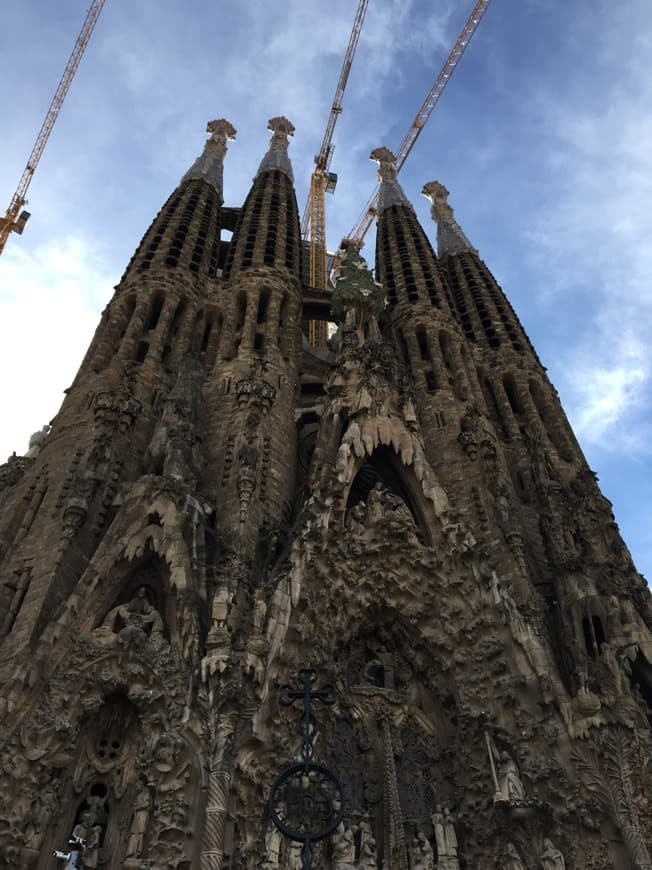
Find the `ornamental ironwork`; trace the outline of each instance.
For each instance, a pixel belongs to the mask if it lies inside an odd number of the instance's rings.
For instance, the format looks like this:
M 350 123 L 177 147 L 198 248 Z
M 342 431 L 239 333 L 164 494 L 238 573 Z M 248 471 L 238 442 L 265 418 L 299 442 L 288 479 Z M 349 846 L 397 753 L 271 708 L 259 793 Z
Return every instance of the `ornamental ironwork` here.
M 293 687 L 287 684 L 281 686 L 279 699 L 281 706 L 290 706 L 299 700 L 304 708 L 297 722 L 297 730 L 301 738 L 301 760 L 290 765 L 280 772 L 272 784 L 269 801 L 269 815 L 275 825 L 286 838 L 302 844 L 301 853 L 302 870 L 312 870 L 312 844 L 327 837 L 334 832 L 341 823 L 344 813 L 344 799 L 342 786 L 335 772 L 325 765 L 314 761 L 314 745 L 318 730 L 318 724 L 311 707 L 315 700 L 330 707 L 334 704 L 336 695 L 334 685 L 328 684 L 316 689 L 317 670 L 306 668 L 298 672 L 299 687 Z

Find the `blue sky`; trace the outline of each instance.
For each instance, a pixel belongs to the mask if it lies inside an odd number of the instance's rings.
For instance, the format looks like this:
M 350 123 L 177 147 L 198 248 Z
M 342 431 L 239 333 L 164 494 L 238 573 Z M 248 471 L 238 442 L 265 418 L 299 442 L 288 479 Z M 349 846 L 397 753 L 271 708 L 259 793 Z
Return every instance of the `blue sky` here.
M 447 185 L 459 221 L 508 294 L 551 376 L 591 465 L 596 470 L 640 570 L 652 575 L 652 366 L 648 341 L 652 323 L 652 24 L 648 0 L 494 0 L 400 178 L 433 240 L 436 232 L 419 192 L 423 183 L 436 177 Z M 225 162 L 226 204 L 241 204 L 267 142 L 266 119 L 285 113 L 297 127 L 291 150 L 301 208 L 335 88 L 357 1 L 171 0 L 108 0 L 29 191 L 31 220 L 23 237 L 12 236 L 0 261 L 1 460 L 14 450 L 23 453 L 29 434 L 52 418 L 77 368 L 103 308 L 147 225 L 202 147 L 206 120 L 224 116 L 239 130 Z M 371 0 L 335 137 L 333 169 L 340 176 L 336 196 L 328 200 L 328 237 L 331 248 L 350 230 L 373 188 L 376 167 L 366 159 L 372 147 L 397 147 L 473 5 L 469 0 Z M 3 6 L 0 40 L 5 98 L 0 106 L 0 207 L 8 205 L 87 8 L 87 0 L 27 0 Z M 372 236 L 363 252 L 372 260 Z

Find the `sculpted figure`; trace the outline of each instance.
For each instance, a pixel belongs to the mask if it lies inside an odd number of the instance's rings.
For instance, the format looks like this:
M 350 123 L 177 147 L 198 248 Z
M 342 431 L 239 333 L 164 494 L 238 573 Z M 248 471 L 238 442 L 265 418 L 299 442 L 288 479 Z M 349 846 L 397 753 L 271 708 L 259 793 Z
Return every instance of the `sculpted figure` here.
M 423 832 L 418 832 L 411 851 L 410 860 L 410 870 L 433 870 L 434 866 L 434 854 L 431 845 Z
M 544 849 L 540 856 L 541 863 L 544 870 L 566 870 L 566 863 L 562 853 L 557 849 L 548 837 L 544 841 Z
M 274 870 L 279 867 L 279 860 L 281 841 L 281 832 L 273 822 L 269 822 L 265 834 L 265 857 L 261 865 L 262 870 Z
M 152 799 L 150 791 L 146 783 L 141 782 L 138 789 L 134 803 L 133 810 L 133 816 L 129 836 L 125 858 L 138 858 L 141 854 L 145 835 L 147 828 Z
M 449 809 L 445 808 L 442 813 L 442 807 L 437 804 L 435 812 L 432 817 L 432 821 L 435 833 L 437 854 L 437 866 L 438 870 L 459 870 L 459 864 L 457 854 L 458 848 L 458 844 L 456 835 Z
M 60 783 L 59 779 L 54 778 L 41 791 L 33 807 L 31 816 L 25 836 L 25 844 L 27 848 L 38 850 L 41 844 L 48 824 L 58 806 L 57 794 Z
M 340 829 L 336 832 L 334 839 L 333 860 L 334 870 L 354 870 L 355 863 L 355 848 L 353 830 L 342 825 Z
M 505 749 L 499 753 L 498 768 L 498 776 L 499 790 L 502 796 L 503 800 L 510 802 L 521 802 L 525 801 L 526 797 L 524 786 L 522 782 L 518 768 L 510 754 Z
M 503 870 L 526 870 L 525 866 L 516 848 L 512 842 L 508 842 L 503 860 Z
M 302 844 L 297 842 L 291 842 L 288 849 L 287 866 L 288 870 L 302 870 L 302 860 L 301 856 Z
M 142 646 L 148 644 L 150 648 L 159 649 L 164 645 L 165 641 L 163 634 L 163 622 L 159 613 L 149 600 L 147 588 L 141 585 L 137 590 L 133 598 L 127 603 L 119 605 L 111 610 L 105 618 L 101 626 L 93 632 L 93 636 L 101 643 L 107 644 L 118 642 Z
M 361 870 L 377 870 L 378 863 L 376 843 L 370 831 L 366 827 L 363 831 L 363 835 L 358 865 Z

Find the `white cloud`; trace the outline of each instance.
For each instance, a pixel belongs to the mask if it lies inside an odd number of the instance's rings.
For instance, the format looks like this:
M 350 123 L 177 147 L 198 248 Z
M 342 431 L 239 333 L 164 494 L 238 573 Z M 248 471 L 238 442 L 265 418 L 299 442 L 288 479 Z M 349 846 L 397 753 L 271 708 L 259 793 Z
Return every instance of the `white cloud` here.
M 70 385 L 98 321 L 100 308 L 110 295 L 112 283 L 97 249 L 82 238 L 69 236 L 38 247 L 29 255 L 17 244 L 8 244 L 0 264 L 0 360 L 1 380 L 0 405 L 3 409 L 3 424 L 0 430 L 0 463 L 13 452 L 24 453 L 31 433 L 39 429 L 55 415 L 63 398 L 63 390 Z

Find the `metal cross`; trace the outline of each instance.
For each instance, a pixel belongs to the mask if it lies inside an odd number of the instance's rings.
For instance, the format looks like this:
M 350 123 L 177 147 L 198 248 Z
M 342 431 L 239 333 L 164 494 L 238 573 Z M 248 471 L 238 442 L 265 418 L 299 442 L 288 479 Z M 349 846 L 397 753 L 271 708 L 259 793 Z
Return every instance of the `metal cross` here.
M 314 762 L 314 743 L 318 730 L 317 722 L 312 710 L 313 700 L 330 706 L 334 704 L 336 695 L 334 686 L 330 683 L 316 689 L 315 682 L 318 673 L 309 667 L 298 671 L 299 688 L 286 684 L 280 687 L 280 703 L 284 706 L 291 706 L 297 701 L 302 702 L 303 710 L 297 724 L 297 731 L 302 738 L 301 753 L 301 762 L 291 764 L 278 775 L 272 785 L 268 806 L 270 817 L 282 834 L 295 842 L 301 843 L 301 870 L 312 870 L 312 843 L 329 836 L 341 823 L 344 812 L 344 798 L 341 784 L 336 774 L 326 766 Z
M 298 700 L 303 700 L 303 713 L 297 724 L 297 731 L 302 738 L 301 755 L 304 764 L 308 765 L 314 757 L 314 741 L 317 735 L 318 728 L 316 719 L 312 712 L 312 701 L 318 701 L 329 706 L 335 704 L 335 687 L 331 684 L 327 684 L 318 689 L 313 687 L 318 672 L 314 669 L 306 668 L 298 672 L 298 679 L 303 685 L 299 688 L 294 688 L 287 684 L 280 687 L 280 703 L 284 706 L 291 706 Z

